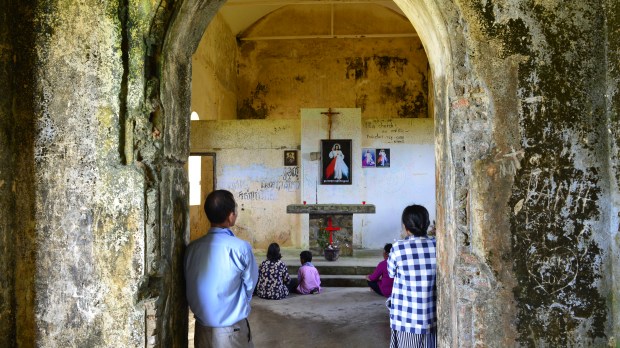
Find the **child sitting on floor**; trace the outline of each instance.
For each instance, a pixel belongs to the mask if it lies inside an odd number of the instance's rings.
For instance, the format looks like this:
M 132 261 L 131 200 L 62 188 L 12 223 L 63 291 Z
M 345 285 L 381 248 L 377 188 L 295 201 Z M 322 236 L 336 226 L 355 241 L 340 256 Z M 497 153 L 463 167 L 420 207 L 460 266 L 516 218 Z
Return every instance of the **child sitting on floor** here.
M 278 300 L 286 298 L 289 294 L 288 284 L 289 284 L 291 280 L 286 265 L 281 261 L 280 246 L 276 243 L 271 243 L 268 248 L 267 255 L 267 259 L 261 263 L 259 270 L 259 277 L 256 289 L 256 295 L 261 298 Z
M 311 262 L 312 260 L 312 253 L 307 250 L 300 253 L 300 258 L 301 266 L 298 271 L 298 285 L 295 291 L 300 294 L 315 294 L 320 293 L 320 285 L 321 283 L 318 271 Z
M 387 261 L 390 251 L 392 247 L 392 244 L 388 243 L 384 246 L 383 256 L 384 260 L 379 263 L 373 273 L 365 277 L 368 282 L 368 286 L 378 294 L 386 297 L 390 297 L 392 290 L 394 279 L 389 277 L 387 266 Z

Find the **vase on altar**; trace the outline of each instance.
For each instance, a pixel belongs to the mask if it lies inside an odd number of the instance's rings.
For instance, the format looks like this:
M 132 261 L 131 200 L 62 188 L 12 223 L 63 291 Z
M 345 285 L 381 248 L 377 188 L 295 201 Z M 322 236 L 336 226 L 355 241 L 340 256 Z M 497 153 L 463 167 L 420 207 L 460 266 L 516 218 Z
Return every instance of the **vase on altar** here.
M 336 261 L 339 257 L 339 253 L 340 249 L 331 245 L 330 245 L 324 249 L 324 256 L 327 261 Z

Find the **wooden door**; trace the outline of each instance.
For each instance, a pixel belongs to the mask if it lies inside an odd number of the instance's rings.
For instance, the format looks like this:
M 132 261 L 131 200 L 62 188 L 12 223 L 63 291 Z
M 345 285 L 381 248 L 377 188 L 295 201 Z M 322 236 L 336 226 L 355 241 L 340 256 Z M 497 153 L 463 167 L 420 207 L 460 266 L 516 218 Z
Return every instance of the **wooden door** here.
M 188 162 L 188 169 L 190 185 L 190 242 L 205 235 L 210 225 L 204 212 L 204 201 L 206 196 L 215 189 L 215 154 L 211 153 L 205 154 L 192 154 Z

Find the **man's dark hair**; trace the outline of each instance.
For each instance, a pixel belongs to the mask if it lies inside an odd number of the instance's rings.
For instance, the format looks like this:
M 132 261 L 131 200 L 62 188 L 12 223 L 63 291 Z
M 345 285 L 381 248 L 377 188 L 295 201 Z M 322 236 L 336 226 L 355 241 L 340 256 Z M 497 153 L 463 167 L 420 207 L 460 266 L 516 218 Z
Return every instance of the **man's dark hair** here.
M 267 259 L 271 261 L 277 261 L 281 259 L 280 248 L 278 244 L 276 243 L 271 243 L 268 248 L 267 255 Z
M 411 205 L 406 207 L 403 211 L 402 216 L 402 222 L 406 229 L 411 232 L 414 236 L 421 237 L 427 236 L 427 231 L 430 224 L 429 216 L 428 212 L 426 208 L 420 205 Z
M 216 224 L 223 223 L 227 219 L 231 212 L 235 212 L 236 206 L 233 194 L 226 190 L 215 190 L 206 197 L 204 205 L 204 210 L 209 221 Z
M 306 250 L 300 253 L 300 261 L 301 259 L 302 263 L 311 262 L 312 260 L 312 254 L 310 251 Z
M 384 250 L 386 254 L 389 254 L 392 248 L 392 244 L 390 243 L 386 243 L 384 247 Z

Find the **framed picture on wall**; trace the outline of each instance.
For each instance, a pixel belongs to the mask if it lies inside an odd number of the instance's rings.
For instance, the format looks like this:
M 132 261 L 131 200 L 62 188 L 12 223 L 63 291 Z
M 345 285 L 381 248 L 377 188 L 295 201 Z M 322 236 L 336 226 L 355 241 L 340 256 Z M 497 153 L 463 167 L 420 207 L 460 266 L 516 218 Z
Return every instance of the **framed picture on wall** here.
M 362 165 L 363 168 L 367 168 L 372 167 L 373 169 L 376 165 L 376 149 L 372 148 L 363 148 L 362 151 L 361 155 Z
M 331 140 L 321 140 L 321 185 L 348 185 L 352 184 L 352 168 L 351 164 L 352 160 L 351 156 L 352 148 L 352 139 L 339 139 Z
M 386 148 L 378 148 L 376 153 L 376 167 L 379 168 L 389 168 L 390 166 L 390 159 L 391 161 L 390 153 L 390 149 Z
M 297 155 L 297 151 L 295 150 L 285 150 L 284 153 L 284 166 L 297 166 L 298 164 Z

